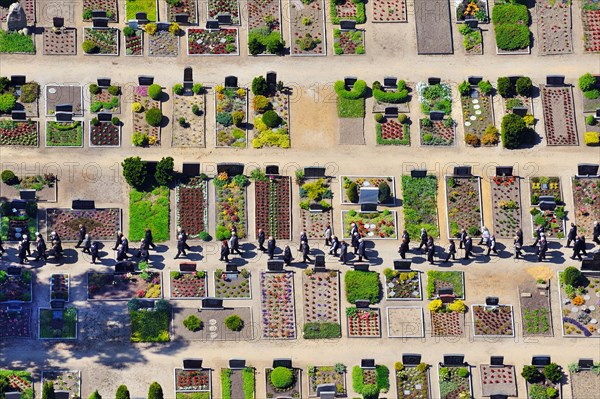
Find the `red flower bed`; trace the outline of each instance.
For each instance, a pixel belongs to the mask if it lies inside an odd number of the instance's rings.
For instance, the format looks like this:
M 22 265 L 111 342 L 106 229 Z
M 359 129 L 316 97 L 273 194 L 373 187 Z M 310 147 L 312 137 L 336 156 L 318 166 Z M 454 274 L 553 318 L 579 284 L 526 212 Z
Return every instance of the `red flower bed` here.
M 208 204 L 207 199 L 207 187 L 205 181 L 197 179 L 192 179 L 189 184 L 178 186 L 176 190 L 177 206 L 176 222 L 178 226 L 182 227 L 191 238 L 197 236 L 202 232 L 207 230 L 207 208 Z
M 255 196 L 256 200 L 255 205 L 256 231 L 260 228 L 264 230 L 266 236 L 272 236 L 277 239 L 288 240 L 291 238 L 291 222 L 290 224 L 291 215 L 290 178 L 287 176 L 270 176 L 267 181 L 256 181 L 255 188 Z
M 79 224 L 85 225 L 88 233 L 90 234 L 93 240 L 101 240 L 108 241 L 114 238 L 116 231 L 121 230 L 121 213 L 119 208 L 108 208 L 106 209 L 82 210 L 56 209 L 48 209 L 47 214 L 48 223 L 47 228 L 48 231 L 56 231 L 63 241 L 78 241 L 78 234 Z
M 13 145 L 34 146 L 38 146 L 38 127 L 37 122 L 29 121 L 21 122 L 17 122 L 10 120 L 0 121 L 0 145 Z
M 176 375 L 176 391 L 206 391 L 209 389 L 210 381 L 210 370 L 190 370 L 176 369 L 175 373 Z
M 30 324 L 31 309 L 24 309 L 19 312 L 9 312 L 4 309 L 0 309 L 0 338 L 11 337 L 31 337 Z
M 600 10 L 587 10 L 583 9 L 582 14 L 584 37 L 584 51 L 589 52 L 600 52 Z
M 205 29 L 196 28 L 188 30 L 188 55 L 204 55 L 208 54 L 213 55 L 222 55 L 233 54 L 238 51 L 237 40 L 238 31 L 235 29 L 221 29 L 217 31 L 209 31 Z
M 205 273 L 202 271 L 198 272 L 185 273 L 177 272 L 171 272 L 171 298 L 202 298 L 207 296 L 206 289 L 206 282 Z
M 348 337 L 381 337 L 380 322 L 380 315 L 378 310 L 374 309 L 367 309 L 347 308 L 348 324 Z

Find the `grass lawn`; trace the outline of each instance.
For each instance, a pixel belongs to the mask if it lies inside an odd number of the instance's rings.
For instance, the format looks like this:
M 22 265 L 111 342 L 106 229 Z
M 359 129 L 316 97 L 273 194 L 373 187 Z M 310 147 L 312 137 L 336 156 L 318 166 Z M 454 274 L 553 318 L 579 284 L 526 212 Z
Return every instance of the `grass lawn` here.
M 4 30 L 0 30 L 0 53 L 35 53 L 35 45 L 33 39 L 31 35 L 23 35 L 17 32 L 11 32 L 9 33 Z
M 427 285 L 428 299 L 434 298 L 435 294 L 435 282 L 437 281 L 446 283 L 452 286 L 454 294 L 457 298 L 461 298 L 464 294 L 463 279 L 463 272 L 457 271 L 428 271 L 427 276 L 428 280 Z
M 156 0 L 126 0 L 126 19 L 128 20 L 135 19 L 136 13 L 139 12 L 147 12 L 147 19 L 152 22 L 156 22 L 157 17 Z
M 414 178 L 410 176 L 402 176 L 402 191 L 404 195 L 403 201 L 405 222 L 404 226 L 413 239 L 419 238 L 420 228 L 425 228 L 428 234 L 435 238 L 439 236 L 437 213 L 437 180 L 435 176 L 428 176 L 424 178 Z
M 176 395 L 176 399 L 210 399 L 210 392 L 191 392 L 187 393 L 177 392 Z
M 166 342 L 170 341 L 169 332 L 169 311 L 145 310 L 136 310 L 130 312 L 131 326 L 131 342 Z
M 50 309 L 40 309 L 40 338 L 69 339 L 75 339 L 77 334 L 77 310 L 73 307 L 69 307 L 64 310 L 63 314 L 62 321 L 58 321 L 53 319 L 54 310 Z
M 130 220 L 129 227 L 129 239 L 133 242 L 140 241 L 144 236 L 146 227 L 150 228 L 155 242 L 167 241 L 169 237 L 169 188 L 164 186 L 160 186 L 149 192 L 144 192 L 132 189 L 130 193 L 130 199 L 129 216 Z
M 338 117 L 343 118 L 364 118 L 365 114 L 365 99 L 361 98 L 354 100 L 338 97 L 337 102 L 337 107 Z
M 379 278 L 379 273 L 370 271 L 369 272 L 350 270 L 345 275 L 346 294 L 348 302 L 354 304 L 358 300 L 364 299 L 365 300 L 370 300 L 371 304 L 379 303 L 381 299 L 381 286 Z

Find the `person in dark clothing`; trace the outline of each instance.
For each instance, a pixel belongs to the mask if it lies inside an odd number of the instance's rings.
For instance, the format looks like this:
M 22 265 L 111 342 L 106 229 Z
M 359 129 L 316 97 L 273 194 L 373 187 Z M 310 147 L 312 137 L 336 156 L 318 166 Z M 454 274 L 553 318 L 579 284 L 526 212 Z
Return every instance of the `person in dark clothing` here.
M 429 262 L 429 263 L 433 265 L 434 264 L 434 260 L 435 246 L 433 240 L 434 239 L 430 236 L 429 236 L 426 249 L 427 249 L 427 259 Z
M 26 256 L 26 252 L 24 244 L 21 242 L 20 242 L 17 247 L 19 262 L 21 264 L 23 264 L 28 262 Z
M 567 242 L 566 247 L 569 248 L 572 241 L 575 241 L 577 234 L 577 226 L 573 223 L 571 223 L 571 226 L 567 235 Z
M 467 237 L 468 236 L 464 228 L 462 229 L 461 230 L 459 236 L 459 249 L 463 249 L 465 245 Z
M 237 233 L 237 227 L 236 225 L 232 225 L 230 231 L 231 234 L 235 233 L 236 235 Z
M 91 238 L 89 234 L 85 234 L 85 236 L 83 242 L 83 246 L 82 253 L 86 253 L 90 254 L 91 247 L 92 243 Z
M 581 262 L 582 260 L 581 252 L 582 242 L 579 236 L 576 236 L 574 241 L 573 250 L 573 254 L 571 257 L 571 259 L 575 259 L 577 257 Z
M 513 241 L 515 252 L 515 259 L 519 259 L 522 255 L 522 243 L 518 236 L 515 236 Z
M 533 244 L 532 243 L 532 247 L 535 247 L 538 243 L 540 239 L 544 233 L 544 227 L 541 225 L 539 225 L 535 232 L 535 236 L 536 238 Z
M 126 259 L 127 259 L 126 253 L 125 253 L 123 245 L 122 244 L 117 247 L 117 253 L 116 260 L 119 261 L 123 261 Z
M 359 245 L 360 241 L 360 237 L 358 233 L 354 233 L 354 235 L 352 235 L 351 242 L 351 246 L 352 244 L 354 254 L 357 254 L 358 252 Z
M 306 233 L 303 231 L 301 231 L 300 236 L 300 242 L 298 247 L 298 251 L 301 251 L 301 246 L 303 241 L 307 241 L 308 239 Z
M 92 243 L 90 247 L 90 252 L 92 259 L 90 263 L 95 264 L 96 262 L 96 260 L 100 260 L 99 251 L 99 243 L 96 241 Z
M 122 245 L 124 253 L 125 253 L 125 257 L 126 259 L 130 257 L 128 256 L 129 248 L 129 243 L 127 238 L 123 236 L 122 239 L 121 245 Z
M 153 242 L 153 240 L 152 231 L 148 228 L 146 228 L 145 231 L 145 239 L 148 246 L 155 250 L 156 246 Z
M 352 236 L 355 234 L 353 233 L 359 234 L 358 228 L 355 223 L 351 223 L 350 236 Z
M 516 237 L 518 240 L 521 247 L 524 245 L 523 237 L 523 233 L 521 229 L 522 228 L 517 228 L 516 233 Z
M 496 242 L 495 235 L 492 234 L 488 240 L 487 243 L 487 251 L 486 256 L 489 256 L 491 251 L 492 251 L 496 254 L 498 254 L 496 246 Z
M 232 254 L 236 253 L 241 256 L 242 255 L 239 248 L 239 240 L 236 233 L 232 233 L 229 243 L 230 249 L 230 254 Z
M 78 236 L 78 241 L 75 247 L 75 248 L 79 248 L 83 241 L 84 241 L 86 234 L 86 227 L 82 224 L 79 225 Z
M 399 248 L 399 252 L 402 259 L 405 259 L 406 257 L 406 252 L 408 251 L 409 247 L 409 241 L 407 238 L 403 238 Z
M 312 261 L 309 257 L 310 252 L 310 248 L 308 244 L 308 241 L 303 241 L 301 244 L 301 250 L 303 258 L 303 262 L 305 263 L 312 262 Z
M 58 240 L 53 240 L 52 243 L 53 247 L 52 248 L 52 253 L 55 259 L 58 260 L 62 258 L 63 249 L 62 248 L 61 242 Z
M 267 244 L 267 253 L 269 257 L 269 260 L 273 260 L 276 247 L 276 243 L 275 239 L 271 236 L 269 236 Z
M 290 265 L 292 260 L 293 260 L 292 254 L 289 245 L 287 245 L 284 247 L 283 258 L 285 265 L 289 266 Z
M 598 221 L 594 221 L 593 228 L 593 240 L 596 244 L 600 244 L 600 238 L 599 240 L 600 234 L 600 224 Z
M 472 256 L 472 247 L 473 245 L 471 237 L 468 235 L 467 234 L 465 240 L 464 244 L 465 254 L 464 259 L 468 260 L 469 258 L 470 260 L 469 256 Z
M 222 240 L 221 246 L 220 257 L 220 261 L 222 261 L 229 262 L 229 249 L 228 245 L 227 240 Z
M 581 251 L 584 256 L 587 256 L 586 246 L 585 237 L 586 236 L 580 235 L 581 245 Z
M 265 239 L 266 239 L 264 230 L 261 227 L 258 232 L 258 238 L 259 250 L 264 251 L 262 252 L 266 251 L 266 248 L 264 247 Z
M 178 238 L 177 245 L 177 249 L 178 251 L 174 259 L 178 259 L 180 255 L 187 256 L 186 251 L 186 247 L 184 239 L 183 241 L 183 236 L 180 234 Z
M 149 250 L 147 246 L 143 246 L 145 247 L 140 248 L 139 253 L 140 260 L 145 261 L 147 264 L 149 261 Z
M 23 237 L 23 244 L 25 248 L 26 254 L 29 257 L 31 257 L 31 243 L 28 234 L 24 234 Z
M 539 240 L 538 244 L 538 248 L 537 252 L 538 262 L 540 262 L 545 259 L 545 257 L 547 249 L 547 242 L 545 237 L 546 236 L 542 234 Z
M 405 231 L 404 229 L 401 239 L 402 237 L 402 240 L 406 240 L 407 244 L 407 246 L 410 242 L 410 236 L 406 229 Z M 407 250 L 408 252 L 408 247 Z
M 4 254 L 6 252 L 3 247 L 2 244 L 2 239 L 0 235 L 0 255 Z
M 140 253 L 142 250 L 149 251 L 150 248 L 148 243 L 146 239 L 145 238 L 140 241 L 140 248 L 139 246 L 137 257 L 140 257 L 141 255 Z
M 181 236 L 181 238 L 184 244 L 184 249 L 186 250 L 190 250 L 191 248 L 187 243 L 188 236 L 184 229 L 181 227 L 179 227 L 178 230 L 178 236 Z
M 368 257 L 366 255 L 366 244 L 363 238 L 359 239 L 358 254 L 358 261 L 361 262 L 362 262 L 363 258 L 368 261 Z
M 115 244 L 113 248 L 113 251 L 117 250 L 119 246 L 120 244 L 121 246 L 122 242 L 124 236 L 122 232 L 120 231 L 118 231 L 116 235 L 116 240 Z
M 329 250 L 329 254 L 337 257 L 338 256 L 338 252 L 340 245 L 339 240 L 336 236 L 332 236 L 330 249 Z
M 420 232 L 420 244 L 418 248 L 420 250 L 422 250 L 423 246 L 427 247 L 428 235 L 425 229 L 426 228 L 422 228 Z
M 42 237 L 39 233 L 37 233 L 36 244 L 37 256 L 35 259 L 35 261 L 41 260 L 39 259 L 42 258 L 46 261 L 47 260 L 47 256 L 46 252 L 47 248 L 45 242 Z
M 332 236 L 332 230 L 330 225 L 328 224 L 327 224 L 324 232 L 325 240 L 325 246 L 331 246 Z
M 61 240 L 58 234 L 54 231 L 52 231 L 50 235 L 50 240 L 53 241 L 61 241 Z
M 348 244 L 344 241 L 343 240 L 340 244 L 340 252 L 339 261 L 343 263 L 342 264 L 346 265 L 346 261 L 348 249 Z
M 448 263 L 450 259 L 451 258 L 453 259 L 451 260 L 456 260 L 455 255 L 457 251 L 456 250 L 456 246 L 454 240 L 455 239 L 450 238 L 449 241 L 448 252 L 447 256 L 444 261 L 446 263 Z

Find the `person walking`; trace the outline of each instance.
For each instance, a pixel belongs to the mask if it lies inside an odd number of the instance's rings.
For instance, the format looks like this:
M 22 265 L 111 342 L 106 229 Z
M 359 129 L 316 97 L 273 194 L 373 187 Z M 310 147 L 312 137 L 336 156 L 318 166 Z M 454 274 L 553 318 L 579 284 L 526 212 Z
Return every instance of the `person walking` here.
M 276 247 L 276 242 L 273 236 L 269 236 L 267 244 L 267 251 L 269 258 L 269 260 L 273 260 Z
M 538 250 L 537 252 L 538 262 L 540 262 L 545 259 L 547 248 L 547 242 L 544 234 L 542 233 L 538 243 Z
M 91 247 L 92 243 L 90 235 L 86 233 L 84 237 L 82 253 L 86 253 L 90 254 L 91 252 Z
M 596 244 L 600 244 L 600 238 L 599 240 L 600 234 L 600 224 L 598 221 L 594 221 L 593 228 L 593 240 Z
M 338 252 L 340 245 L 339 239 L 335 236 L 332 236 L 331 243 L 329 251 L 329 254 L 337 257 L 338 256 Z
M 358 228 L 355 223 L 351 223 L 350 230 L 350 236 L 352 236 L 356 233 L 357 234 L 359 234 Z
M 230 250 L 230 254 L 232 254 L 236 253 L 241 256 L 242 255 L 239 248 L 239 240 L 236 233 L 232 233 L 232 234 L 229 241 Z
M 122 244 L 117 247 L 116 261 L 123 261 L 127 259 L 126 253 L 125 253 L 123 245 Z
M 468 235 L 466 235 L 464 246 L 465 254 L 464 259 L 468 260 L 470 259 L 469 256 L 473 256 L 472 251 L 473 244 L 472 241 L 471 237 Z
M 544 229 L 543 225 L 538 225 L 538 226 L 535 232 L 535 238 L 536 236 L 534 243 L 530 246 L 532 247 L 536 247 L 536 246 L 544 233 Z
M 569 248 L 571 242 L 575 241 L 575 240 L 577 236 L 577 226 L 573 223 L 571 223 L 571 226 L 567 235 L 567 241 L 566 248 Z
M 303 241 L 307 241 L 308 239 L 306 233 L 303 231 L 301 231 L 300 235 L 300 239 L 298 249 L 298 251 L 301 251 L 301 246 Z
M 115 251 L 116 251 L 121 244 L 124 236 L 122 232 L 123 231 L 118 231 L 116 235 L 116 239 L 114 247 L 112 248 L 114 252 Z
M 229 261 L 229 249 L 228 245 L 227 240 L 223 239 L 221 243 L 220 257 L 220 261 L 230 262 Z
M 25 247 L 22 241 L 20 241 L 17 248 L 19 263 L 20 264 L 28 263 L 28 260 L 27 260 Z
M 406 253 L 409 249 L 409 239 L 405 237 L 406 238 L 403 238 L 399 248 L 399 252 L 402 259 L 406 259 Z
M 325 240 L 325 246 L 331 246 L 332 236 L 332 230 L 330 224 L 327 224 L 324 232 Z
M 459 249 L 463 249 L 466 241 L 467 235 L 467 234 L 464 228 L 462 228 L 459 235 Z
M 56 239 L 52 241 L 53 249 L 52 247 L 52 252 L 54 256 L 55 259 L 58 260 L 62 258 L 63 254 L 63 249 L 60 240 Z
M 402 240 L 406 240 L 407 244 L 408 245 L 410 242 L 410 236 L 406 229 L 405 231 L 404 229 L 402 236 L 401 237 Z M 407 246 L 407 251 L 408 251 L 408 247 Z
M 288 266 L 290 265 L 292 260 L 293 260 L 292 254 L 289 245 L 285 245 L 283 253 L 283 259 L 286 266 Z
M 428 235 L 425 228 L 421 228 L 420 233 L 420 244 L 418 248 L 420 250 L 422 250 L 422 248 L 424 245 L 426 250 L 427 246 Z
M 523 233 L 521 228 L 517 228 L 515 235 L 516 234 L 517 241 L 518 240 L 521 247 L 524 245 L 523 237 Z
M 31 244 L 30 239 L 28 234 L 23 234 L 23 245 L 24 245 L 27 257 L 31 257 Z
M 433 239 L 430 235 L 428 239 L 426 250 L 427 250 L 427 259 L 432 266 L 434 263 L 434 259 L 435 247 Z
M 86 229 L 86 228 L 83 224 L 79 224 L 78 237 L 78 241 L 75 247 L 75 248 L 79 248 L 84 240 L 87 232 Z
M 496 246 L 496 242 L 495 235 L 492 234 L 488 240 L 487 245 L 487 251 L 486 256 L 490 256 L 490 252 L 493 251 L 496 255 L 498 254 Z
M 303 263 L 307 263 L 312 262 L 312 261 L 309 256 L 310 252 L 310 248 L 308 244 L 308 241 L 303 241 L 301 244 L 301 250 L 303 258 Z
M 477 245 L 485 245 L 487 246 L 491 235 L 487 227 L 484 226 L 482 230 L 481 238 L 479 244 Z
M 456 246 L 453 238 L 449 238 L 448 252 L 447 256 L 444 261 L 446 263 L 450 262 L 449 261 L 451 257 L 453 259 L 451 260 L 456 260 L 455 255 L 457 251 L 456 250 Z
M 187 243 L 188 238 L 188 234 L 186 232 L 184 228 L 180 227 L 178 229 L 178 237 L 181 236 L 181 240 L 183 241 L 185 251 L 186 250 L 190 250 L 191 248 Z
M 266 250 L 265 246 L 264 248 L 265 239 L 266 239 L 264 230 L 261 227 L 258 232 L 258 238 L 259 250 L 263 251 L 264 253 Z
M 358 252 L 358 251 L 360 240 L 361 239 L 358 233 L 354 233 L 352 236 L 351 240 L 351 244 L 353 248 L 354 254 L 357 254 Z
M 365 240 L 361 238 L 360 240 L 359 238 L 358 255 L 358 261 L 361 262 L 362 262 L 363 258 L 368 261 L 368 257 L 366 255 L 366 245 Z
M 584 256 L 587 256 L 586 246 L 585 237 L 586 236 L 580 235 L 581 247 L 581 251 Z
M 149 249 L 148 245 L 145 245 L 140 248 L 139 256 L 141 261 L 146 261 L 144 262 L 149 263 Z
M 100 260 L 99 251 L 99 243 L 96 241 L 95 241 L 91 244 L 90 248 L 90 252 L 91 256 L 92 259 L 90 263 L 95 264 L 96 262 L 96 260 Z
M 342 262 L 343 265 L 346 265 L 348 249 L 348 244 L 344 241 L 342 241 L 340 245 L 340 252 L 339 261 Z
M 178 259 L 180 255 L 186 256 L 187 258 L 185 242 L 183 239 L 183 235 L 181 233 L 178 237 L 177 246 L 177 254 L 176 254 L 174 259 Z
M 520 240 L 519 236 L 514 236 L 513 245 L 514 245 L 515 255 L 514 259 L 519 259 L 522 255 L 522 236 Z
M 47 261 L 47 256 L 46 252 L 47 248 L 44 240 L 40 234 L 36 233 L 37 237 L 36 238 L 36 245 L 37 257 L 33 260 L 38 261 L 42 258 L 46 261 Z
M 582 242 L 579 236 L 576 236 L 574 241 L 573 250 L 573 254 L 570 259 L 573 259 L 578 258 L 579 261 L 583 261 L 582 260 L 581 252 Z
M 123 247 L 123 251 L 125 255 L 125 259 L 127 259 L 129 258 L 128 254 L 129 250 L 129 242 L 127 238 L 123 236 L 121 242 L 121 246 Z
M 147 245 L 153 249 L 156 249 L 156 246 L 153 241 L 152 231 L 148 228 L 146 228 L 145 231 L 145 238 Z

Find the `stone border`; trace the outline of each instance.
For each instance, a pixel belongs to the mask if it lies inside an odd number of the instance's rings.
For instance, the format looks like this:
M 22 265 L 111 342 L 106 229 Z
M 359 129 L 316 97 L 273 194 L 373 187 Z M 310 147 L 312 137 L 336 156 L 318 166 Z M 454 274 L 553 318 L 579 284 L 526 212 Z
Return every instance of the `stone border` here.
M 208 272 L 205 270 L 199 270 L 196 272 L 190 272 L 175 270 L 169 270 L 169 300 L 194 300 L 203 299 L 209 297 L 208 288 Z M 194 274 L 199 271 L 203 271 L 205 273 L 204 278 L 204 282 L 205 296 L 201 297 L 174 297 L 173 292 L 171 272 L 178 272 L 183 275 L 184 274 Z
M 103 28 L 87 27 L 83 27 L 83 39 L 82 43 L 86 40 L 85 35 L 86 29 L 97 30 L 108 30 L 115 29 L 117 38 L 116 42 L 117 50 L 116 48 L 116 53 L 107 54 L 93 53 L 86 53 L 86 52 L 82 50 L 84 56 L 116 56 L 118 57 L 120 53 L 120 47 L 121 41 L 120 34 L 121 30 L 119 28 L 113 27 Z
M 40 92 L 40 96 L 38 97 L 38 101 L 43 95 L 45 106 L 45 115 L 43 116 L 50 117 L 54 117 L 56 111 L 52 114 L 50 114 L 48 108 L 47 91 L 49 86 L 64 87 L 72 87 L 79 88 L 80 92 L 81 113 L 77 113 L 73 112 L 73 117 L 83 117 L 84 115 L 85 101 L 84 103 L 83 85 L 63 84 L 56 83 L 56 84 L 51 83 L 43 86 L 43 91 Z M 50 93 L 53 94 L 55 93 Z
M 512 335 L 498 335 L 476 334 L 475 331 L 475 317 L 473 308 L 474 306 L 491 307 L 484 304 L 470 304 L 469 308 L 473 325 L 472 333 L 473 331 L 473 337 L 482 338 L 514 338 L 515 336 L 514 308 L 513 305 L 504 305 L 500 304 L 499 306 L 506 306 L 510 307 L 511 311 L 511 319 Z
M 389 288 L 388 288 L 384 275 L 384 291 L 385 295 L 384 299 L 388 301 L 422 301 L 424 300 L 422 280 L 421 275 L 424 272 L 416 270 L 410 270 L 405 272 L 409 273 L 410 271 L 418 273 L 417 274 L 419 286 L 419 292 L 420 298 L 390 298 L 388 295 Z M 464 293 L 464 282 L 463 284 L 463 295 Z M 463 278 L 464 281 L 464 275 Z M 402 272 L 404 271 L 399 271 Z
M 560 275 L 561 271 L 557 271 L 557 282 L 558 294 L 560 314 L 560 318 L 559 318 L 561 325 L 561 334 L 563 338 L 582 338 L 586 339 L 593 338 L 600 338 L 600 333 L 597 332 L 596 334 L 592 333 L 591 337 L 585 337 L 585 335 L 569 335 L 565 334 L 564 324 L 562 320 L 563 314 L 563 303 L 562 290 L 560 280 Z M 597 273 L 586 271 L 581 273 L 596 274 L 600 279 L 600 273 L 596 272 Z M 564 268 L 562 271 L 564 272 Z
M 50 301 L 53 301 L 52 296 L 52 287 L 51 282 L 52 276 L 57 275 L 66 275 L 67 277 L 67 295 L 68 299 L 63 301 L 66 303 L 72 302 L 71 301 L 70 287 L 71 283 L 71 275 L 68 273 L 60 272 L 56 272 L 58 273 L 52 273 L 50 277 L 50 283 L 49 288 L 50 296 Z
M 55 210 L 53 209 L 62 210 L 73 211 L 73 209 L 65 208 L 52 207 L 44 209 L 46 217 L 45 218 L 45 227 L 49 226 L 48 219 L 48 210 Z M 117 231 L 122 231 L 123 227 L 123 223 L 122 219 L 123 217 L 123 213 L 122 208 L 96 208 L 93 210 L 119 209 L 120 221 L 119 230 Z M 105 240 L 95 239 L 92 241 L 107 242 L 114 242 L 114 239 L 111 238 L 110 240 Z M 62 242 L 71 243 L 78 242 L 75 240 L 71 240 L 61 239 Z M 49 238 L 49 232 L 47 229 L 46 234 L 46 241 L 50 241 Z M 162 279 L 161 282 L 162 284 Z
M 79 389 L 78 392 L 78 396 L 80 399 L 81 395 L 81 372 L 80 370 L 76 370 L 58 369 L 56 370 L 44 369 L 41 371 L 40 384 L 43 385 L 44 381 L 44 372 L 63 373 L 67 372 L 72 373 L 77 373 L 78 375 L 78 385 Z
M 209 386 L 209 390 L 187 390 L 183 391 L 181 390 L 177 391 L 177 379 L 176 374 L 177 370 L 185 370 L 181 367 L 178 367 L 174 368 L 174 388 L 175 396 L 177 396 L 177 393 L 185 393 L 204 392 L 208 392 L 209 394 L 209 398 L 212 398 L 212 370 L 211 368 L 191 369 L 184 369 L 186 370 L 197 371 L 201 370 L 203 371 L 207 371 L 209 374 L 208 382 Z M 172 316 L 171 319 L 173 319 Z M 220 374 L 219 377 L 220 379 Z
M 395 210 L 389 210 L 390 214 L 394 215 L 394 223 L 395 233 L 396 237 L 380 237 L 375 235 L 371 236 L 368 235 L 362 238 L 369 240 L 399 240 L 398 233 L 398 212 Z M 342 239 L 352 239 L 348 236 L 345 236 L 344 223 L 344 214 L 351 212 L 347 210 L 340 210 L 341 218 L 341 235 Z M 356 211 L 357 213 L 361 213 L 360 211 Z M 381 213 L 384 211 L 379 211 L 377 212 Z
M 290 44 L 290 53 L 289 56 L 292 57 L 322 57 L 327 56 L 327 36 L 326 34 L 327 30 L 326 25 L 327 27 L 327 17 L 325 11 L 325 5 L 323 0 L 315 0 L 321 2 L 322 15 L 323 19 L 322 21 L 323 25 L 323 45 L 324 53 L 320 54 L 293 54 L 292 50 L 293 44 Z M 290 43 L 295 39 L 292 36 L 292 20 L 291 16 L 288 20 L 288 25 L 290 36 Z M 292 3 L 290 0 L 288 3 L 288 11 L 290 8 Z M 285 16 L 287 17 L 291 15 L 291 11 Z
M 215 143 L 214 148 L 219 149 L 219 148 L 232 149 L 239 150 L 248 149 L 248 129 L 247 129 L 249 114 L 248 116 L 249 102 L 249 91 L 247 88 L 237 86 L 236 90 L 241 88 L 246 91 L 245 100 L 245 109 L 242 111 L 245 112 L 245 117 L 246 123 L 244 124 L 244 128 L 246 143 L 245 147 L 241 147 L 225 146 L 218 145 L 218 133 L 219 127 L 216 119 L 217 117 L 217 93 L 213 96 L 214 100 L 213 114 L 214 128 L 214 135 Z M 205 133 L 205 141 L 206 139 L 206 131 Z M 288 133 L 289 136 L 289 130 Z M 215 198 L 216 201 L 216 195 Z
M 484 223 L 484 219 L 482 199 L 482 190 L 481 183 L 482 177 L 473 175 L 471 176 L 456 176 L 459 178 L 475 178 L 478 180 L 479 200 L 479 206 L 480 224 L 479 229 L 482 230 L 485 225 Z M 449 211 L 448 207 L 447 182 L 447 178 L 456 177 L 452 175 L 444 175 L 444 196 L 445 200 L 446 220 L 446 224 L 448 237 L 452 237 L 451 232 L 450 224 L 450 220 L 448 217 Z M 463 288 L 464 286 L 464 274 L 463 276 Z
M 470 397 L 473 397 L 473 388 L 472 373 L 471 368 L 473 367 L 467 363 L 469 362 L 465 363 L 468 365 L 464 366 L 460 366 L 467 368 L 469 372 L 469 377 L 468 375 L 469 383 L 468 381 Z M 445 366 L 441 366 L 442 362 L 438 363 L 438 389 L 440 381 L 439 377 L 439 371 L 441 367 L 447 367 Z M 458 366 L 450 366 L 453 367 L 460 367 Z M 441 399 L 441 394 L 440 397 Z
M 248 278 L 248 282 L 249 296 L 245 297 L 229 298 L 221 297 L 217 297 L 216 294 L 216 278 L 213 278 L 213 286 L 212 284 L 213 289 L 214 297 L 224 300 L 251 300 L 253 299 L 252 294 L 252 285 L 251 281 L 252 277 L 252 273 L 248 270 L 250 274 Z M 214 277 L 215 269 L 214 271 L 213 269 L 212 274 Z M 207 294 L 208 292 L 208 285 L 207 287 Z M 226 273 L 225 271 L 222 272 Z
M 76 56 L 77 54 L 77 46 L 78 42 L 77 37 L 77 29 L 75 28 L 70 28 L 66 27 L 63 29 L 71 31 L 75 31 L 74 46 L 75 46 L 74 51 L 76 51 L 72 54 L 65 54 L 47 53 L 45 50 L 46 46 L 45 41 L 45 37 L 44 33 L 41 34 L 42 38 L 42 55 L 47 56 Z M 53 29 L 51 28 L 43 28 L 46 29 Z
M 388 338 L 405 338 L 403 339 L 412 338 L 425 338 L 425 328 L 424 315 L 423 308 L 419 306 L 386 306 L 386 318 L 387 330 Z M 400 335 L 391 335 L 390 330 L 390 316 L 389 309 L 420 309 L 421 313 L 421 336 L 416 335 L 412 336 Z

